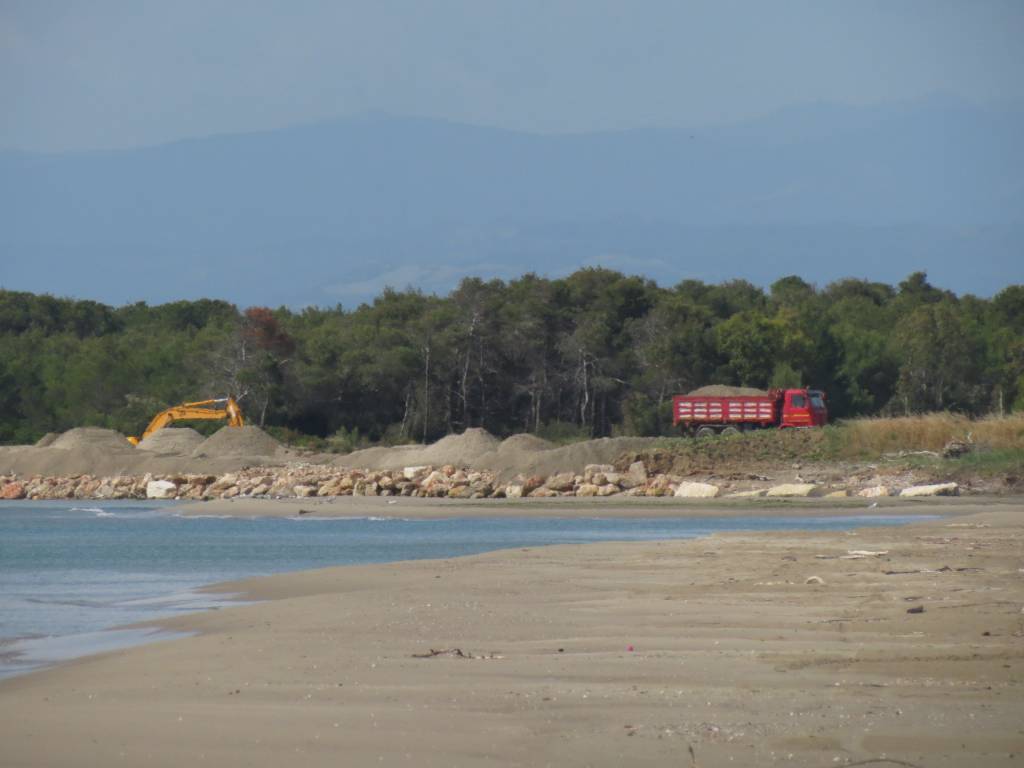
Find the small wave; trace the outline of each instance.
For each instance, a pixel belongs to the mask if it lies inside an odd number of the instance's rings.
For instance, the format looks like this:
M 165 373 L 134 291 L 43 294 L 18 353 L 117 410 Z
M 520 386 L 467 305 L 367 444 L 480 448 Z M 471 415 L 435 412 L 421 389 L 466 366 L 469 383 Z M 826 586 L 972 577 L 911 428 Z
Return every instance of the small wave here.
M 115 513 L 103 511 L 96 512 L 96 517 L 105 518 L 110 518 L 119 517 Z
M 113 513 L 106 513 L 103 509 L 96 507 L 72 507 L 67 511 L 74 512 L 83 512 L 94 513 L 98 516 L 111 516 Z

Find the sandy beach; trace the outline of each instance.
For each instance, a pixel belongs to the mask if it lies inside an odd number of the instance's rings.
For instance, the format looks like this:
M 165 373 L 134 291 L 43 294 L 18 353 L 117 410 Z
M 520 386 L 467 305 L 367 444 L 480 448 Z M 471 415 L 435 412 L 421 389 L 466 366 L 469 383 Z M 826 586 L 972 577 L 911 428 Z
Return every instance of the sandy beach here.
M 723 534 L 697 540 L 531 548 L 456 559 L 324 569 L 217 586 L 264 602 L 175 618 L 162 625 L 194 636 L 86 658 L 0 683 L 0 736 L 4 766 L 245 765 L 613 766 L 831 765 L 994 766 L 1024 763 L 1024 502 L 1018 498 L 886 502 L 871 511 L 944 515 L 902 527 L 835 533 Z M 332 502 L 207 502 L 185 511 L 206 514 L 395 514 L 507 514 L 767 514 L 779 508 L 762 505 L 569 504 L 388 504 L 380 498 Z M 814 500 L 784 506 L 784 514 L 866 513 L 867 509 Z

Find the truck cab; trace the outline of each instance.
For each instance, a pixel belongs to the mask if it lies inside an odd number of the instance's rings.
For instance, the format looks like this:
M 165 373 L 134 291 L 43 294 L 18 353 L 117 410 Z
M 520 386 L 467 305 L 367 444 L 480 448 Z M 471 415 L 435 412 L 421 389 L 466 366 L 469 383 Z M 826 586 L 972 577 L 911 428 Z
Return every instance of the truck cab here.
M 827 424 L 828 416 L 824 394 L 821 390 L 801 389 L 786 389 L 783 394 L 782 416 L 780 428 L 794 428 L 823 426 Z

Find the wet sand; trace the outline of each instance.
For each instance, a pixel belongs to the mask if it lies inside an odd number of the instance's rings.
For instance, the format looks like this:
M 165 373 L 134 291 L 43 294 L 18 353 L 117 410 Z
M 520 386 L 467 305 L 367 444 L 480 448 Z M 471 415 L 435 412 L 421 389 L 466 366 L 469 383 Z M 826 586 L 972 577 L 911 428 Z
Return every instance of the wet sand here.
M 605 766 L 836 765 L 1019 766 L 1024 759 L 1024 510 L 1020 499 L 962 500 L 897 505 L 890 511 L 945 514 L 938 520 L 854 532 L 723 534 L 697 540 L 532 548 L 447 560 L 336 568 L 219 585 L 267 602 L 175 618 L 161 624 L 198 635 L 70 662 L 55 668 L 0 682 L 0 738 L 4 766 L 307 765 Z M 576 506 L 519 504 L 501 514 L 564 514 Z M 866 512 L 818 500 L 799 505 L 807 514 Z M 692 507 L 757 515 L 762 505 Z M 590 503 L 579 514 L 614 508 Z M 643 505 L 642 516 L 668 505 Z M 466 503 L 446 502 L 462 516 Z

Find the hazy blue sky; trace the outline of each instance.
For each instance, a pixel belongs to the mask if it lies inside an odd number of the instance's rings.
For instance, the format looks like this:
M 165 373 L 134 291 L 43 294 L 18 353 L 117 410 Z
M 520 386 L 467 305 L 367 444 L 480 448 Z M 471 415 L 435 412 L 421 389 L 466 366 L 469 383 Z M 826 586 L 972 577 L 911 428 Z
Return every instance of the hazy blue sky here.
M 1024 104 L 1024 1 L 902 2 L 687 2 L 659 0 L 611 2 L 607 0 L 486 2 L 479 0 L 345 2 L 341 0 L 215 2 L 211 0 L 0 0 L 0 147 L 43 150 L 125 147 L 209 134 L 269 128 L 370 111 L 420 115 L 541 132 L 726 122 L 763 114 L 788 105 L 819 101 L 859 104 L 918 99 L 938 92 L 982 104 Z

